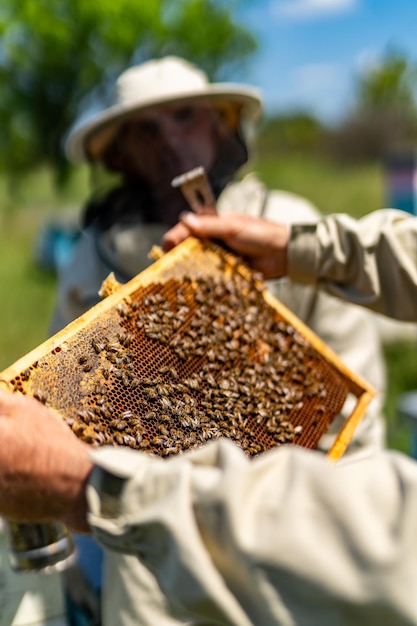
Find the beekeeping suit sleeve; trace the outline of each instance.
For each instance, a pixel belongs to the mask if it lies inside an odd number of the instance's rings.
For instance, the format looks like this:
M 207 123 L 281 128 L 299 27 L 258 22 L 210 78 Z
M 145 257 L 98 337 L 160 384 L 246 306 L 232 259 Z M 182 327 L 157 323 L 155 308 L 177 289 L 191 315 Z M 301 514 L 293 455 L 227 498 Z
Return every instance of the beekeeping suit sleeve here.
M 103 448 L 92 453 L 96 464 L 88 488 L 89 520 L 94 536 L 109 549 L 135 555 L 156 578 L 167 599 L 170 614 L 199 625 L 268 626 L 272 625 L 289 626 L 351 624 L 356 626 L 417 624 L 416 582 L 417 578 L 417 463 L 397 453 L 382 452 L 369 457 L 358 457 L 335 464 L 319 453 L 292 446 L 275 449 L 251 460 L 230 440 L 218 440 L 191 452 L 166 460 L 129 450 Z
M 391 209 L 386 209 L 371 213 L 358 221 L 346 215 L 335 215 L 326 217 L 315 225 L 292 225 L 288 253 L 288 268 L 290 277 L 297 281 L 316 284 L 327 292 L 400 320 L 409 321 L 417 321 L 417 219 L 404 212 Z

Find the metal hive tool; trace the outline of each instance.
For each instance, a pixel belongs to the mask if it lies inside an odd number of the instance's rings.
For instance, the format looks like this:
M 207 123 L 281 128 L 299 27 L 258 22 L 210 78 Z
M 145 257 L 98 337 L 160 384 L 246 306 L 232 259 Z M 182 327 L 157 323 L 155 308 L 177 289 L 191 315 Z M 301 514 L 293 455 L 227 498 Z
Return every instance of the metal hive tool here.
M 167 457 L 221 436 L 230 437 L 251 456 L 278 445 L 290 443 L 314 449 L 348 397 L 353 396 L 356 404 L 328 455 L 335 460 L 342 455 L 375 392 L 366 382 L 349 370 L 317 336 L 267 291 L 263 282 L 240 259 L 213 243 L 190 238 L 165 255 L 128 283 L 120 285 L 110 277 L 103 285 L 104 300 L 1 373 L 3 384 L 12 391 L 33 396 L 58 412 L 80 438 L 93 445 L 122 445 Z

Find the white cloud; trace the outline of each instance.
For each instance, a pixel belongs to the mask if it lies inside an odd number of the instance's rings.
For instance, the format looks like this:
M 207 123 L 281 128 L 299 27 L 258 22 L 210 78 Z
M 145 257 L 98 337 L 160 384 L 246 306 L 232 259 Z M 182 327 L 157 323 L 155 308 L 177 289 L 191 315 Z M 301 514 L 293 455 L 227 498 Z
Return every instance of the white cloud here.
M 284 17 L 298 19 L 307 19 L 345 12 L 352 10 L 358 5 L 359 0 L 273 0 L 271 7 L 272 13 L 275 17 Z

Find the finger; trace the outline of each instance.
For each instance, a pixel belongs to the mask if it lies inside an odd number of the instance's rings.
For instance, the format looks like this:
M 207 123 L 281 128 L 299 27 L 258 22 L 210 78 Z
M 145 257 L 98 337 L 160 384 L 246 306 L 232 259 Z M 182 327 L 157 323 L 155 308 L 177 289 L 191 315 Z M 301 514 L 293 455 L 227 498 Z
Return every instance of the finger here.
M 181 221 L 189 230 L 193 234 L 203 237 L 220 239 L 224 239 L 234 235 L 235 233 L 235 228 L 228 222 L 226 218 L 215 215 L 198 215 L 189 212 L 181 215 Z
M 190 236 L 190 230 L 186 225 L 181 222 L 179 222 L 164 235 L 161 242 L 161 246 L 165 252 L 170 250 L 176 246 Z

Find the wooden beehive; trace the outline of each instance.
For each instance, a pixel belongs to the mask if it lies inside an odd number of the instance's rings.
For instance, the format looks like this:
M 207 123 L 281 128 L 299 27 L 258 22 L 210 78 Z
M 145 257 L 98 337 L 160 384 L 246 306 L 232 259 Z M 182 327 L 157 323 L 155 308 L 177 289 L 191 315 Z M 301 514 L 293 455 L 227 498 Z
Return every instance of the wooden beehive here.
M 230 437 L 251 456 L 275 446 L 291 443 L 314 449 L 334 418 L 339 414 L 348 396 L 355 396 L 355 406 L 328 455 L 335 460 L 342 455 L 375 392 L 366 382 L 349 370 L 317 336 L 267 291 L 262 280 L 239 259 L 215 244 L 190 238 L 126 284 L 120 285 L 109 278 L 103 286 L 106 297 L 97 305 L 1 373 L 0 379 L 9 390 L 33 396 L 58 412 L 80 438 L 93 445 L 124 445 L 162 456 L 171 456 L 220 436 Z

